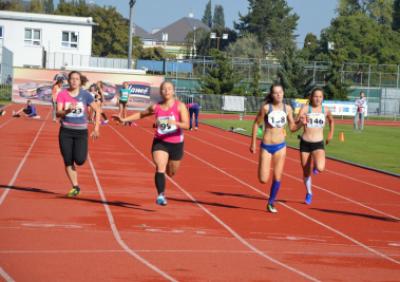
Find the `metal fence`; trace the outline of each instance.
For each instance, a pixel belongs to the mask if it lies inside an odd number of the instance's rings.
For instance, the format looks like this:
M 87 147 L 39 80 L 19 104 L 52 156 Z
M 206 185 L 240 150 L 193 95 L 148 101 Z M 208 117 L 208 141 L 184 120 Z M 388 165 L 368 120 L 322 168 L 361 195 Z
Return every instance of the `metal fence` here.
M 370 91 L 371 95 L 368 99 L 368 115 L 384 116 L 390 118 L 392 118 L 396 120 L 400 118 L 400 89 L 388 88 L 383 89 L 376 89 Z M 224 95 L 194 93 L 183 91 L 177 91 L 177 95 L 180 100 L 186 103 L 198 103 L 201 107 L 203 111 L 222 113 L 227 111 L 223 109 L 224 103 Z M 264 101 L 264 97 L 244 96 L 244 108 L 242 113 L 257 113 Z M 353 102 L 358 96 L 359 91 L 355 88 L 348 100 Z M 285 99 L 285 103 L 292 105 L 293 99 Z
M 50 69 L 61 69 L 67 66 L 99 68 L 127 69 L 128 64 L 127 59 L 121 58 L 94 57 L 93 56 L 76 54 L 66 53 L 48 52 L 50 53 L 46 53 L 45 64 L 45 68 Z

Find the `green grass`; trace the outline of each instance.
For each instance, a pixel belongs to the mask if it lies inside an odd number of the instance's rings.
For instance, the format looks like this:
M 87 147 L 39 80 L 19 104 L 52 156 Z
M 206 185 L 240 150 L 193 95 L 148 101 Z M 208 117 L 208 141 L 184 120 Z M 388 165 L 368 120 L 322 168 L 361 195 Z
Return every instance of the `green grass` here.
M 374 168 L 379 169 L 398 174 L 400 174 L 400 129 L 396 127 L 374 126 L 367 126 L 362 132 L 354 131 L 351 125 L 336 125 L 334 137 L 331 143 L 325 148 L 328 156 L 352 162 Z M 201 121 L 207 124 L 221 128 L 226 130 L 232 127 L 238 128 L 238 127 L 246 129 L 243 133 L 247 135 L 251 134 L 252 121 L 248 121 L 215 119 L 209 119 Z M 301 134 L 301 130 L 293 134 L 288 131 L 287 142 L 290 146 L 298 148 L 300 143 L 296 135 Z M 338 137 L 340 131 L 344 131 L 345 142 L 340 142 Z M 326 128 L 325 137 L 329 128 Z

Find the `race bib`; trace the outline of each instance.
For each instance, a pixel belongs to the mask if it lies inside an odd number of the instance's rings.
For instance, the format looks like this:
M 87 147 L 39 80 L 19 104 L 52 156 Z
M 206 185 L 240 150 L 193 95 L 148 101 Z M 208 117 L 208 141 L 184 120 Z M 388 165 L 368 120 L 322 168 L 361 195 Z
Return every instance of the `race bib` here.
M 66 115 L 68 117 L 80 117 L 84 116 L 84 106 L 83 102 L 77 102 L 74 110 Z M 66 108 L 64 109 L 69 109 L 71 105 L 71 103 L 70 102 L 66 102 L 64 107 Z
M 286 125 L 287 121 L 287 114 L 283 111 L 273 111 L 268 114 L 268 124 L 275 128 L 282 128 Z
M 176 132 L 178 129 L 176 125 L 170 125 L 168 124 L 169 120 L 175 120 L 175 116 L 171 115 L 171 116 L 162 117 L 158 117 L 157 122 L 158 120 L 158 125 L 157 130 L 158 134 L 162 135 L 169 134 Z
M 325 125 L 325 115 L 322 113 L 308 113 L 307 116 L 307 127 L 310 128 L 323 128 Z

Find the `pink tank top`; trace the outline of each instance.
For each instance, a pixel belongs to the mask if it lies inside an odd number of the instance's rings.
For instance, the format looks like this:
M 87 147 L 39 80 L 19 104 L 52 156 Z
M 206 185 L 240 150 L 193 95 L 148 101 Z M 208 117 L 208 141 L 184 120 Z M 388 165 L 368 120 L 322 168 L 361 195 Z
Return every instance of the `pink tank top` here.
M 155 131 L 155 139 L 161 140 L 165 142 L 172 143 L 179 143 L 183 142 L 183 130 L 175 125 L 168 125 L 168 120 L 174 120 L 180 122 L 181 120 L 178 108 L 180 102 L 176 101 L 171 108 L 167 110 L 163 110 L 159 104 L 155 104 L 155 115 L 158 125 Z

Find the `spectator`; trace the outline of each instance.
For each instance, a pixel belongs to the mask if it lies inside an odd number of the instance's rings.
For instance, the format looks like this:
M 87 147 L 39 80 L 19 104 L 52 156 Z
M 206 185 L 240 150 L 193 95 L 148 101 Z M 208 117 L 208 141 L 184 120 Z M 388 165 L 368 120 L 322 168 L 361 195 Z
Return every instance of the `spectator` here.
M 12 117 L 21 117 L 21 113 L 24 113 L 26 117 L 36 119 L 40 119 L 40 117 L 37 113 L 36 108 L 32 102 L 30 101 L 32 100 L 28 100 L 25 108 L 21 108 L 21 109 L 15 112 L 14 110 L 13 113 Z
M 356 109 L 356 113 L 354 119 L 354 129 L 357 130 L 363 130 L 364 128 L 364 118 L 367 104 L 367 100 L 363 91 L 360 92 L 360 97 L 355 101 Z

